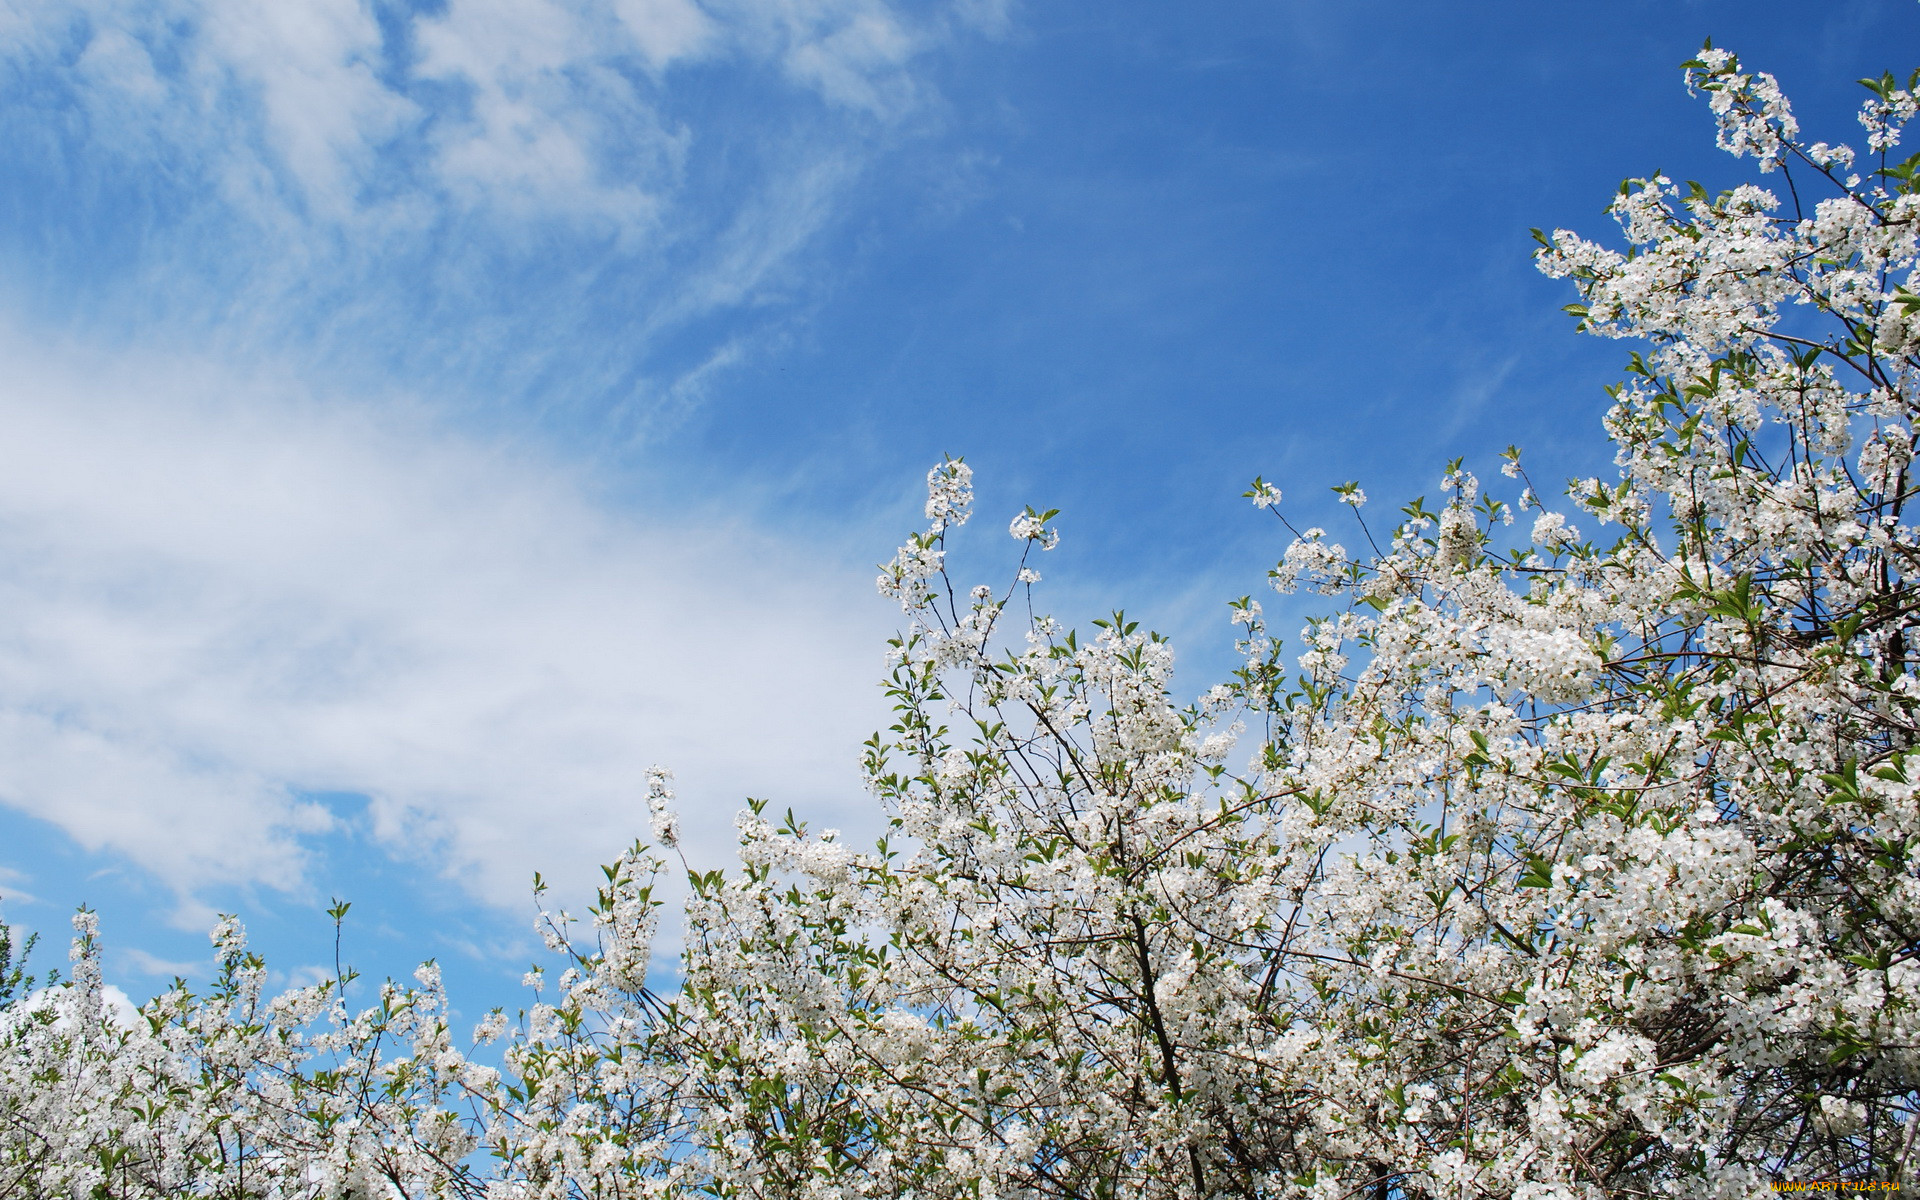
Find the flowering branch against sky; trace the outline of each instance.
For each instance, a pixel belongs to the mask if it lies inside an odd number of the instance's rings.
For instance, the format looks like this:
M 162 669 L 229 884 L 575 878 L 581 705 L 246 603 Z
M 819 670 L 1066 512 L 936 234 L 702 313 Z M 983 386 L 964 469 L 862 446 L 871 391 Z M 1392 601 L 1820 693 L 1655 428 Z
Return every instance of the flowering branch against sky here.
M 153 959 L 109 961 L 135 991 L 202 953 L 197 920 L 211 906 L 248 908 L 260 937 L 318 962 L 324 897 L 346 891 L 399 932 L 434 925 L 455 972 L 521 929 L 498 912 L 536 865 L 563 882 L 646 819 L 646 766 L 673 763 L 690 852 L 723 855 L 744 794 L 793 804 L 851 831 L 874 818 L 856 773 L 888 611 L 867 586 L 929 463 L 951 451 L 981 468 L 982 507 L 1059 506 L 1063 542 L 1045 568 L 1066 615 L 1124 595 L 1201 665 L 1232 656 L 1219 596 L 1249 591 L 1278 555 L 1237 494 L 1260 471 L 1336 542 L 1361 545 L 1353 513 L 1325 489 L 1358 479 L 1379 504 L 1422 489 L 1448 456 L 1518 440 L 1542 482 L 1606 469 L 1594 438 L 1617 348 L 1581 344 L 1554 317 L 1565 297 L 1531 272 L 1529 226 L 1584 228 L 1622 173 L 1726 176 L 1672 67 L 1710 34 L 1781 76 L 1809 127 L 1851 119 L 1849 87 L 1920 30 L 1910 3 L 1622 5 L 1542 14 L 1537 6 L 1238 4 L 1179 14 L 1156 6 L 603 3 L 82 3 L 9 4 L 0 151 L 0 318 L 10 365 L 0 389 L 10 435 L 1 451 L 0 825 L 8 919 L 52 929 L 84 898 Z

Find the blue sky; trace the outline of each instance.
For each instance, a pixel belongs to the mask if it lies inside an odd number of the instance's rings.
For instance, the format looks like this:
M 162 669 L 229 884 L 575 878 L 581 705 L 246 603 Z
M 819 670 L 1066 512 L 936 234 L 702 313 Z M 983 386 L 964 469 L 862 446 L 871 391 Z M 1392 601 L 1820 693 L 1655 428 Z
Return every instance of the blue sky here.
M 1177 637 L 1186 689 L 1201 691 L 1226 661 L 1225 600 L 1255 590 L 1282 545 L 1239 495 L 1256 472 L 1288 490 L 1290 511 L 1339 529 L 1327 487 L 1359 478 L 1380 505 L 1434 490 L 1444 460 L 1524 444 L 1538 480 L 1607 469 L 1597 421 L 1625 348 L 1573 336 L 1563 287 L 1532 272 L 1529 226 L 1599 232 L 1617 181 L 1656 170 L 1721 185 L 1737 177 L 1675 69 L 1708 36 L 1780 77 L 1811 133 L 1850 141 L 1861 75 L 1920 64 L 1920 7 L 1906 0 L 1553 3 L 897 3 L 869 0 L 0 0 L 0 884 L 7 918 L 58 938 L 74 903 L 101 908 L 116 981 L 136 996 L 203 961 L 209 915 L 238 910 L 287 978 L 331 956 L 328 896 L 354 900 L 348 955 L 376 973 L 439 956 L 467 1011 L 507 1001 L 530 953 L 525 880 L 536 867 L 568 889 L 644 827 L 643 769 L 674 766 L 694 853 L 721 864 L 742 797 L 758 794 L 853 832 L 879 824 L 854 772 L 859 740 L 884 717 L 875 683 L 893 617 L 871 577 L 917 516 L 924 470 L 948 452 L 976 465 L 982 516 L 962 573 L 1005 567 L 1004 521 L 1026 502 L 1065 510 L 1046 594 L 1076 621 L 1121 604 Z

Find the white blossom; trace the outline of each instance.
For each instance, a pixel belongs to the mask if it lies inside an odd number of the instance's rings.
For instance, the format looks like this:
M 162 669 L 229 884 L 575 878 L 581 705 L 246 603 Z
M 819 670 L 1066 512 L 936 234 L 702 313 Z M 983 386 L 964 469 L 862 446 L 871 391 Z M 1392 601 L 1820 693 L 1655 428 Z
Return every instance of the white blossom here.
M 1775 80 L 1710 48 L 1687 67 L 1729 149 L 1791 186 L 1710 194 L 1660 177 L 1629 182 L 1612 204 L 1625 250 L 1560 231 L 1543 237 L 1537 265 L 1578 288 L 1581 329 L 1637 345 L 1605 424 L 1619 471 L 1570 488 L 1593 542 L 1525 487 L 1511 505 L 1453 462 L 1435 508 L 1414 500 L 1391 537 L 1359 558 L 1310 527 L 1284 547 L 1270 581 L 1326 604 L 1284 648 L 1251 597 L 1231 605 L 1236 664 L 1228 679 L 1178 693 L 1172 644 L 1119 612 L 1082 631 L 1042 613 L 1005 630 L 1007 588 L 955 582 L 947 542 L 970 511 L 971 470 L 950 458 L 929 473 L 926 519 L 879 575 L 904 617 L 887 657 L 893 721 L 865 745 L 864 778 L 890 824 L 885 843 L 865 853 L 756 799 L 738 816 L 739 862 L 726 871 L 687 868 L 683 950 L 670 988 L 653 976 L 663 858 L 637 843 L 609 865 L 587 917 L 543 904 L 536 926 L 552 957 L 526 974 L 528 1006 L 479 1021 L 472 1054 L 455 1047 L 439 968 L 373 987 L 348 973 L 274 996 L 236 918 L 215 926 L 213 983 L 172 989 L 116 1021 L 94 914 L 77 913 L 66 980 L 28 983 L 0 953 L 0 1196 L 694 1200 L 1048 1200 L 1055 1197 L 1499 1200 L 1749 1197 L 1771 1180 L 1894 1180 L 1912 1169 L 1920 1056 L 1920 637 L 1913 494 L 1920 202 L 1901 173 L 1854 179 L 1846 146 L 1806 144 Z M 1888 76 L 1861 113 L 1872 154 L 1893 146 L 1916 101 Z M 678 854 L 670 773 L 654 767 L 645 785 L 653 841 Z M 1008 528 L 1029 549 L 1055 544 L 1050 514 L 1027 509 Z M 1501 553 L 1492 526 L 1533 509 L 1532 549 Z M 1281 493 L 1256 479 L 1253 502 L 1273 509 Z M 1511 447 L 1502 475 L 1527 480 Z

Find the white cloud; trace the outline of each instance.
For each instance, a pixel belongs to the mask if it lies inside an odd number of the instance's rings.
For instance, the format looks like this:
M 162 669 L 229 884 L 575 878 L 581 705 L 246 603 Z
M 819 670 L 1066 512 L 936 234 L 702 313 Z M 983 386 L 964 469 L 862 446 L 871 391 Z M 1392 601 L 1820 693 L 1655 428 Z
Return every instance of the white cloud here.
M 629 0 L 451 0 L 438 12 L 405 18 L 406 37 L 394 40 L 364 0 L 205 0 L 13 2 L 0 9 L 9 57 L 54 64 L 77 52 L 81 103 L 103 116 L 120 104 L 129 123 L 181 168 L 210 170 L 241 199 L 263 171 L 285 174 L 300 205 L 325 219 L 412 216 L 403 193 L 422 188 L 520 217 L 609 216 L 645 227 L 674 195 L 693 130 L 670 117 L 673 67 L 713 59 L 749 73 L 774 71 L 833 105 L 892 121 L 920 102 L 911 60 L 941 42 L 944 31 L 913 26 L 889 0 Z M 101 121 L 93 135 L 112 143 L 126 134 Z M 722 143 L 741 129 L 698 130 Z
M 444 112 L 434 134 L 439 181 L 469 204 L 492 204 L 517 217 L 601 215 L 624 224 L 645 224 L 677 182 L 686 134 L 671 129 L 614 65 L 624 51 L 637 51 L 654 71 L 701 44 L 697 24 L 676 39 L 665 24 L 638 47 L 622 36 L 630 25 L 609 19 L 598 21 L 559 0 L 456 0 L 442 15 L 419 22 L 417 77 L 459 87 L 464 93 L 464 112 Z M 623 172 L 611 168 L 616 146 L 619 158 L 632 164 Z
M 875 819 L 856 779 L 858 743 L 881 719 L 876 679 L 888 613 L 870 594 L 869 574 L 717 519 L 683 513 L 621 515 L 594 501 L 576 478 L 524 448 L 464 440 L 421 420 L 363 405 L 323 405 L 287 386 L 169 361 L 125 360 L 109 371 L 56 360 L 11 338 L 0 397 L 0 803 L 56 824 L 86 847 L 125 854 L 186 898 L 207 883 L 301 887 L 305 837 L 334 828 L 339 816 L 303 794 L 365 793 L 376 839 L 395 854 L 422 856 L 490 902 L 521 903 L 531 870 L 578 879 L 644 829 L 643 770 L 658 761 L 678 770 L 689 839 L 709 862 L 726 861 L 733 815 L 748 794 L 768 796 L 854 829 Z
M 715 0 L 727 4 L 732 25 L 771 58 L 782 63 L 789 78 L 820 93 L 827 101 L 883 117 L 894 117 L 913 107 L 920 100 L 915 81 L 904 68 L 934 35 L 934 31 L 916 29 L 903 22 L 886 0 L 801 0 L 789 3 L 765 3 L 760 0 Z
M 22 904 L 34 904 L 39 902 L 38 897 L 24 887 L 30 878 L 25 872 L 0 864 L 0 919 L 5 918 L 4 902 L 9 901 Z M 22 942 L 27 934 L 17 930 L 13 935 L 16 946 Z
M 302 353 L 301 339 L 426 373 L 541 379 L 586 356 L 605 361 L 607 379 L 647 381 L 643 396 L 686 397 L 698 382 L 678 378 L 685 364 L 752 356 L 830 276 L 795 268 L 848 211 L 881 155 L 941 125 L 924 70 L 932 58 L 1005 23 L 991 5 L 927 10 L 896 0 L 454 0 L 416 12 L 347 0 L 2 0 L 0 168 L 23 191 L 59 194 L 7 263 L 18 296 L 52 264 L 89 276 L 88 309 L 106 323 Z M 629 334 L 613 346 L 561 344 L 575 331 L 616 310 Z M 697 330 L 693 346 L 676 338 L 715 315 L 750 327 Z M 515 342 L 507 365 L 486 356 L 504 342 Z M 22 302 L 59 308 L 73 292 Z
M 113 952 L 116 961 L 123 961 L 135 972 L 148 978 L 188 978 L 205 972 L 206 964 L 202 962 L 168 960 L 136 947 L 116 947 Z
M 360 0 L 303 0 L 262 4 L 254 0 L 203 0 L 197 18 L 205 40 L 200 70 L 210 76 L 225 69 L 258 98 L 261 119 L 281 162 L 301 184 L 306 198 L 328 216 L 340 217 L 352 208 L 357 184 L 368 173 L 373 152 L 421 115 L 414 104 L 385 87 L 375 73 L 383 45 L 379 25 Z
M 122 989 L 112 984 L 105 984 L 101 989 L 101 997 L 106 1015 L 117 1024 L 131 1029 L 139 1020 L 138 1007 Z M 50 986 L 39 988 L 23 998 L 20 1003 L 24 1011 L 39 1011 L 53 1005 L 60 994 L 58 989 Z M 59 1029 L 68 1018 L 59 1018 L 54 1024 Z
M 613 0 L 613 12 L 651 65 L 658 67 L 691 53 L 708 42 L 715 34 L 714 24 L 704 11 L 689 0 Z
M 122 989 L 112 984 L 107 984 L 102 987 L 101 992 L 106 1012 L 118 1024 L 126 1028 L 136 1028 L 140 1022 L 138 1007 Z

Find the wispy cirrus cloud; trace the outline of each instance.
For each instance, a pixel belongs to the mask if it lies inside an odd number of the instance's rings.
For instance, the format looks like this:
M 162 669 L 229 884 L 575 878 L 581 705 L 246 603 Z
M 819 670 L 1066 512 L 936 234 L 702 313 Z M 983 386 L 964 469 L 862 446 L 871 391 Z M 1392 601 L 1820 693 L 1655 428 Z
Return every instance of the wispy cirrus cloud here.
M 478 378 L 503 389 L 544 377 L 552 362 L 597 363 L 622 412 L 687 393 L 679 378 L 751 343 L 811 290 L 794 265 L 839 217 L 879 154 L 938 123 L 923 65 L 1005 19 L 997 7 L 975 3 L 929 13 L 885 0 L 451 0 L 427 7 L 385 0 L 13 0 L 0 10 L 0 100 L 0 199 L 31 215 L 5 232 L 17 309 L 57 311 L 81 303 L 92 321 L 193 337 L 210 330 L 234 352 L 270 345 L 336 362 L 343 356 L 465 387 Z M 686 327 L 725 314 L 737 327 L 685 335 Z M 572 376 L 573 403 L 594 386 L 592 366 Z M 41 278 L 61 280 L 58 295 L 37 289 Z
M 783 80 L 832 106 L 888 122 L 904 116 L 922 99 L 910 63 L 952 32 L 912 23 L 885 0 L 712 0 L 711 9 L 689 0 L 454 0 L 431 11 L 355 0 L 287 0 L 268 6 L 229 0 L 15 0 L 4 13 L 10 59 L 24 74 L 44 73 L 73 99 L 104 116 L 109 103 L 134 120 L 121 129 L 177 149 L 220 143 L 221 155 L 182 167 L 215 170 L 245 161 L 280 172 L 317 216 L 341 217 L 348 208 L 378 209 L 385 191 L 438 191 L 537 215 L 566 215 L 591 197 L 601 203 L 673 191 L 682 148 L 698 134 L 718 139 L 724 130 L 697 130 L 698 119 L 677 119 L 673 68 L 698 62 Z M 104 124 L 84 132 L 101 143 L 113 134 Z M 374 187 L 383 170 L 401 176 Z

